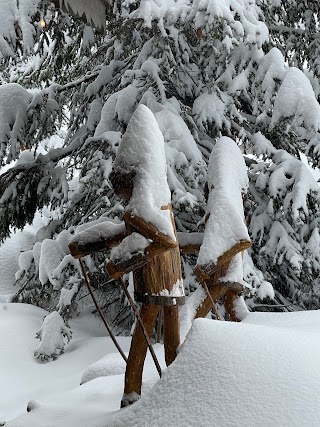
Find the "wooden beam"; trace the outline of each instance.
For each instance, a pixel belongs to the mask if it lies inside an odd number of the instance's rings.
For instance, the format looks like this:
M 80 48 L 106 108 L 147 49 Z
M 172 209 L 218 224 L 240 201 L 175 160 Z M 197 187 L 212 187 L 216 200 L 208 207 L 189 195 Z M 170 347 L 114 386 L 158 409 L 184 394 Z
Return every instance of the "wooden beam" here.
M 112 236 L 106 239 L 101 239 L 96 241 L 88 242 L 84 244 L 80 244 L 76 241 L 74 241 L 69 244 L 69 248 L 70 252 L 73 257 L 78 259 L 85 256 L 95 252 L 101 251 L 117 246 L 127 235 L 126 231 Z
M 119 259 L 110 261 L 106 266 L 106 269 L 109 275 L 114 278 L 118 278 L 129 272 L 134 271 L 146 265 L 152 258 L 169 250 L 169 249 L 163 246 L 156 243 L 151 243 L 144 251 L 144 253 L 139 252 L 133 254 L 129 259 L 125 260 Z
M 178 246 L 178 242 L 167 235 L 162 233 L 152 224 L 139 217 L 130 211 L 127 211 L 124 215 L 124 220 L 132 226 L 141 234 L 148 239 L 150 239 L 154 242 L 164 246 L 168 248 L 172 248 Z
M 221 267 L 225 265 L 230 263 L 231 259 L 240 252 L 242 252 L 251 246 L 251 242 L 248 240 L 241 240 L 223 254 L 223 255 L 219 257 L 216 263 L 211 263 L 204 265 L 197 265 L 195 269 L 195 273 L 197 276 L 200 282 L 204 281 L 208 283 L 215 281 L 215 277 L 218 273 L 219 278 L 225 276 L 220 274 Z
M 134 392 L 141 396 L 142 376 L 144 362 L 148 346 L 145 339 L 142 328 L 139 322 L 137 322 L 134 333 L 132 338 L 125 376 L 125 382 L 124 395 L 121 406 L 126 406 L 133 402 L 130 401 L 130 395 Z M 156 319 L 160 309 L 160 306 L 143 304 L 140 311 L 140 316 L 143 322 L 149 337 L 151 337 Z

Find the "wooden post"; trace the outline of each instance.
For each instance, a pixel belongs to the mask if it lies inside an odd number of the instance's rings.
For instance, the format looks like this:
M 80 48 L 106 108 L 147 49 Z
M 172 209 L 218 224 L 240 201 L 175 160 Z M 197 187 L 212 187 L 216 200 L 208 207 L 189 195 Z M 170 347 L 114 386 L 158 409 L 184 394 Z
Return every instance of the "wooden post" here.
M 153 243 L 146 247 L 143 253 L 133 254 L 128 261 L 116 260 L 110 261 L 106 267 L 109 274 L 114 278 L 122 276 L 126 272 L 133 271 L 135 301 L 142 303 L 140 315 L 150 338 L 160 310 L 163 306 L 164 339 L 165 357 L 167 366 L 174 361 L 180 341 L 180 331 L 178 306 L 184 302 L 184 293 L 181 268 L 180 253 L 178 242 L 165 235 L 143 219 L 128 211 L 124 216 L 128 238 L 133 233 L 138 232 L 148 239 L 152 239 Z M 142 375 L 144 362 L 147 350 L 147 346 L 143 335 L 141 326 L 137 324 L 132 339 L 125 376 L 125 386 L 121 407 L 127 406 L 137 400 L 141 392 Z M 173 229 L 176 234 L 171 205 L 162 207 L 170 211 Z
M 129 353 L 125 377 L 124 395 L 121 402 L 121 407 L 127 406 L 137 400 L 137 397 L 141 395 L 142 376 L 144 363 L 147 350 L 147 345 L 140 322 L 137 322 L 133 336 Z M 142 304 L 140 312 L 140 316 L 150 339 L 151 338 L 156 319 L 159 312 L 160 306 L 149 304 Z
M 206 297 L 204 301 L 202 303 L 197 309 L 195 318 L 204 317 L 206 317 L 213 307 L 212 306 L 212 300 L 215 302 L 224 296 L 226 289 L 224 286 L 219 285 L 216 285 L 208 287 L 211 297 L 207 296 Z
M 232 289 L 228 289 L 224 297 L 224 304 L 229 320 L 236 322 L 239 322 L 239 318 L 238 320 L 235 310 L 234 305 L 235 300 L 238 298 L 238 293 Z
M 172 306 L 163 307 L 164 317 L 164 338 L 165 356 L 166 366 L 170 365 L 175 359 L 177 354 L 177 349 L 180 343 L 180 329 L 178 305 Z

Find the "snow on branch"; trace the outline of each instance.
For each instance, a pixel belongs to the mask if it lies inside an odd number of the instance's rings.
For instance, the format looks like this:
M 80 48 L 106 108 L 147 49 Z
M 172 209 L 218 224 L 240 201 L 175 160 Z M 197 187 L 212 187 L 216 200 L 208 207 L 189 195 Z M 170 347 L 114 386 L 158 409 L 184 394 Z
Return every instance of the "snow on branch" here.
M 295 131 L 299 136 L 306 137 L 306 131 L 317 131 L 320 127 L 320 107 L 309 79 L 304 72 L 295 67 L 288 67 L 285 60 L 280 50 L 276 48 L 272 48 L 268 53 L 261 58 L 255 80 L 257 94 L 257 98 L 254 104 L 255 108 L 254 113 L 258 115 L 257 122 L 263 122 L 266 118 L 267 111 L 273 111 L 269 120 L 269 130 L 282 123 L 287 123 L 284 127 L 286 134 L 290 131 Z
M 259 133 L 253 136 L 253 141 L 256 154 L 262 156 L 266 161 L 260 161 L 256 164 L 252 164 L 250 171 L 252 186 L 252 193 L 256 202 L 256 207 L 252 215 L 250 223 L 250 230 L 254 244 L 256 248 L 255 260 L 262 271 L 266 271 L 268 280 L 281 282 L 283 286 L 289 289 L 288 293 L 292 296 L 292 287 L 287 277 L 296 277 L 294 288 L 300 292 L 300 301 L 302 305 L 305 297 L 308 301 L 308 295 L 316 277 L 320 274 L 319 253 L 320 241 L 319 237 L 320 221 L 320 186 L 302 161 L 295 158 L 283 150 L 277 150 L 265 136 Z M 275 277 L 267 275 L 271 264 L 278 273 Z M 301 277 L 301 281 L 297 278 Z
M 296 128 L 302 126 L 316 130 L 320 129 L 320 106 L 315 97 L 314 91 L 308 78 L 302 71 L 295 67 L 291 67 L 286 72 L 283 80 L 274 102 L 274 108 L 270 125 L 271 128 L 277 124 L 282 118 L 292 117 L 291 127 Z
M 7 154 L 7 147 L 9 139 L 10 141 L 10 149 L 8 157 L 8 161 L 16 158 L 20 150 L 20 145 L 23 145 L 24 138 L 23 131 L 26 125 L 28 118 L 28 109 L 33 98 L 33 95 L 16 83 L 11 83 L 0 86 L 0 162 L 2 163 Z
M 0 20 L 1 24 L 0 29 L 0 57 L 16 57 L 14 52 L 16 45 L 22 41 L 24 53 L 29 53 L 34 46 L 34 41 L 36 33 L 36 29 L 34 24 L 32 21 L 37 12 L 37 8 L 40 3 L 40 0 L 21 0 L 18 2 L 14 0 L 0 1 Z M 21 31 L 21 37 L 17 29 L 19 28 Z
M 271 198 L 268 208 L 268 213 L 273 214 L 273 200 L 277 199 L 282 201 L 283 209 L 285 215 L 291 215 L 296 222 L 309 215 L 308 195 L 312 195 L 320 204 L 320 188 L 313 176 L 302 162 L 289 154 L 283 150 L 276 150 L 273 146 L 270 141 L 265 138 L 262 134 L 258 133 L 253 136 L 253 140 L 255 151 L 258 155 L 262 155 L 273 159 L 273 163 L 268 166 L 268 180 L 262 181 L 262 177 L 257 179 L 257 183 L 261 190 L 265 190 L 268 184 L 268 193 Z
M 71 340 L 72 334 L 69 328 L 66 324 L 63 319 L 58 312 L 54 311 L 46 316 L 44 320 L 43 324 L 40 329 L 36 334 L 36 338 L 40 339 L 41 342 L 34 352 L 34 357 L 42 361 L 47 362 L 51 360 L 55 360 L 58 356 L 64 352 L 65 344 Z

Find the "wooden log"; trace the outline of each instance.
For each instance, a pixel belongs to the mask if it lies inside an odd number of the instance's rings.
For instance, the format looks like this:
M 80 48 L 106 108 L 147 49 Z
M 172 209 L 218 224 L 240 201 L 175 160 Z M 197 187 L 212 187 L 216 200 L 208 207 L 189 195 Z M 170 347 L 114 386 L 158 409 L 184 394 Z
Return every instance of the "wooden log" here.
M 213 274 L 209 275 L 203 272 L 202 266 L 198 265 L 195 266 L 194 272 L 200 283 L 205 283 L 209 286 L 213 285 L 218 283 L 220 278 L 224 277 L 226 274 L 231 262 L 231 259 L 222 264 L 218 265 L 212 273 Z
M 183 290 L 181 287 L 181 291 L 179 294 L 179 289 L 176 289 L 177 292 L 172 293 L 175 286 L 179 286 L 179 282 L 182 286 L 182 277 L 179 248 L 177 247 L 168 250 L 152 258 L 141 271 L 141 275 L 136 276 L 134 271 L 134 280 L 136 284 L 136 288 L 135 290 L 137 294 L 161 295 L 168 298 L 183 296 Z
M 74 241 L 69 244 L 69 248 L 70 252 L 73 257 L 78 259 L 85 256 L 95 252 L 102 251 L 112 247 L 117 246 L 127 235 L 126 231 L 121 233 L 117 234 L 106 239 L 101 239 L 97 241 L 94 241 L 83 244 L 80 244 L 76 241 Z
M 239 294 L 238 292 L 234 290 L 229 288 L 226 292 L 224 298 L 224 304 L 225 308 L 228 318 L 228 320 L 236 322 L 240 321 L 237 317 L 235 310 L 234 305 L 235 300 L 237 299 Z
M 177 241 L 166 235 L 162 233 L 152 224 L 137 216 L 133 213 L 131 211 L 127 211 L 124 216 L 125 222 L 128 223 L 141 234 L 148 239 L 150 239 L 154 242 L 162 245 L 168 248 L 172 248 L 178 245 Z
M 134 297 L 135 301 L 142 303 L 148 304 L 152 304 L 164 306 L 175 306 L 184 305 L 185 303 L 185 296 L 175 296 L 155 295 L 145 294 L 134 292 Z
M 147 350 L 147 344 L 140 324 L 137 322 L 131 343 L 125 375 L 125 381 L 124 394 L 129 395 L 134 392 L 141 396 L 142 375 L 144 362 Z M 151 337 L 156 319 L 161 306 L 142 304 L 140 314 L 140 316 L 144 324 L 149 337 Z
M 153 243 L 146 249 L 151 253 L 148 256 L 148 261 L 144 266 L 133 271 L 136 301 L 145 303 L 147 297 L 149 302 L 154 303 L 158 303 L 165 306 L 169 306 L 184 303 L 184 293 L 181 268 L 180 253 L 177 241 L 170 240 L 168 245 L 168 237 L 157 231 L 157 235 Z M 136 225 L 142 225 L 138 231 L 146 237 L 153 239 L 153 235 L 149 234 L 153 229 L 149 224 L 139 218 L 125 215 L 125 220 L 128 234 L 136 231 Z M 171 205 L 162 208 L 169 208 L 170 212 L 173 229 L 176 235 L 174 220 Z M 158 253 L 152 249 L 162 247 L 162 252 Z M 148 236 L 143 234 L 147 230 Z M 151 301 L 148 296 L 154 297 Z M 159 246 L 153 246 L 156 242 Z
M 213 282 L 212 277 L 217 274 L 219 274 L 222 265 L 225 265 L 230 262 L 232 258 L 240 252 L 245 250 L 251 246 L 251 242 L 248 240 L 242 240 L 238 242 L 231 248 L 218 258 L 217 263 L 211 263 L 204 265 L 197 265 L 195 269 L 195 273 L 197 276 L 200 282 Z M 219 276 L 223 278 L 223 275 Z
M 227 290 L 228 289 L 224 286 L 218 285 L 214 285 L 209 288 L 209 290 L 211 298 L 207 295 L 203 302 L 198 307 L 196 313 L 195 318 L 204 317 L 206 317 L 212 308 L 212 303 L 211 299 L 215 302 L 224 296 Z
M 125 260 L 120 259 L 112 260 L 106 265 L 106 269 L 109 275 L 114 278 L 118 278 L 131 271 L 134 271 L 144 266 L 154 257 L 164 252 L 170 250 L 162 245 L 154 243 L 150 243 L 150 245 L 145 249 L 143 253 L 139 252 L 133 254 L 129 259 Z
M 175 360 L 177 353 L 177 349 L 180 344 L 180 332 L 179 315 L 178 306 L 173 306 L 169 307 L 163 307 L 164 317 L 164 341 L 165 357 L 166 365 L 168 366 Z

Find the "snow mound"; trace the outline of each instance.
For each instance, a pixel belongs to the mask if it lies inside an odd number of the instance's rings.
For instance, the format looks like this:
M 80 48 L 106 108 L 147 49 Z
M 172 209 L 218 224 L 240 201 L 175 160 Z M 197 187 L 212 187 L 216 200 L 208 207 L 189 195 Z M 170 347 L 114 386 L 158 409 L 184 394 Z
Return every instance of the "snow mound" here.
M 162 377 L 150 391 L 150 375 L 147 371 L 145 387 L 141 400 L 130 407 L 118 411 L 123 387 L 123 375 L 118 375 L 96 378 L 73 390 L 63 393 L 46 403 L 31 402 L 31 412 L 8 423 L 7 427 L 99 427 L 158 427 L 162 426 L 177 427 L 199 427 L 225 426 L 253 427 L 257 426 L 306 427 L 319 425 L 320 408 L 317 404 L 320 388 L 320 368 L 319 311 L 290 313 L 250 313 L 242 323 L 236 323 L 199 319 L 195 321 L 176 360 L 164 373 Z M 90 375 L 95 378 L 98 365 L 93 364 Z M 99 363 L 101 369 L 107 360 L 102 359 Z M 153 384 L 157 373 L 153 366 Z
M 108 353 L 114 353 L 116 349 L 110 338 L 106 336 L 106 331 L 98 318 L 91 316 L 89 311 L 70 321 L 73 332 L 73 339 L 66 349 L 64 354 L 56 361 L 46 364 L 39 363 L 33 356 L 34 350 L 39 343 L 35 336 L 36 332 L 41 326 L 43 319 L 47 312 L 37 307 L 26 304 L 0 304 L 0 369 L 1 387 L 6 391 L 0 394 L 0 421 L 5 420 L 9 422 L 5 426 L 12 424 L 8 421 L 21 415 L 22 423 L 24 427 L 28 425 L 22 414 L 26 414 L 26 410 L 29 400 L 42 401 L 51 400 L 56 395 L 60 397 L 68 390 L 73 389 L 80 384 L 81 374 L 87 367 Z M 34 427 L 43 427 L 47 425 L 44 419 L 37 421 L 38 413 L 35 409 L 29 414 L 36 413 L 36 419 L 30 424 Z M 119 341 L 124 351 L 128 351 L 131 339 L 127 337 L 119 337 Z M 118 404 L 112 410 L 118 409 L 124 381 L 121 376 L 119 387 L 119 394 L 114 398 Z M 85 395 L 87 399 L 94 400 L 100 391 L 96 390 L 91 396 Z M 67 412 L 72 411 L 71 406 L 65 402 L 64 418 Z M 61 425 L 61 421 L 54 418 L 48 418 L 57 426 Z M 66 422 L 65 426 L 81 425 Z M 83 427 L 90 427 L 90 424 L 83 423 Z M 39 407 L 45 407 L 45 403 L 41 403 Z M 41 410 L 38 415 L 43 417 Z
M 121 426 L 132 427 L 163 426 L 232 426 L 307 426 L 318 425 L 320 409 L 315 403 L 320 391 L 320 365 L 317 356 L 320 350 L 319 331 L 316 326 L 320 318 L 320 312 L 300 312 L 284 314 L 257 313 L 248 316 L 246 321 L 240 323 L 222 322 L 203 319 L 196 320 L 176 360 L 167 370 L 151 392 L 134 405 L 118 413 L 104 426 L 113 427 Z

